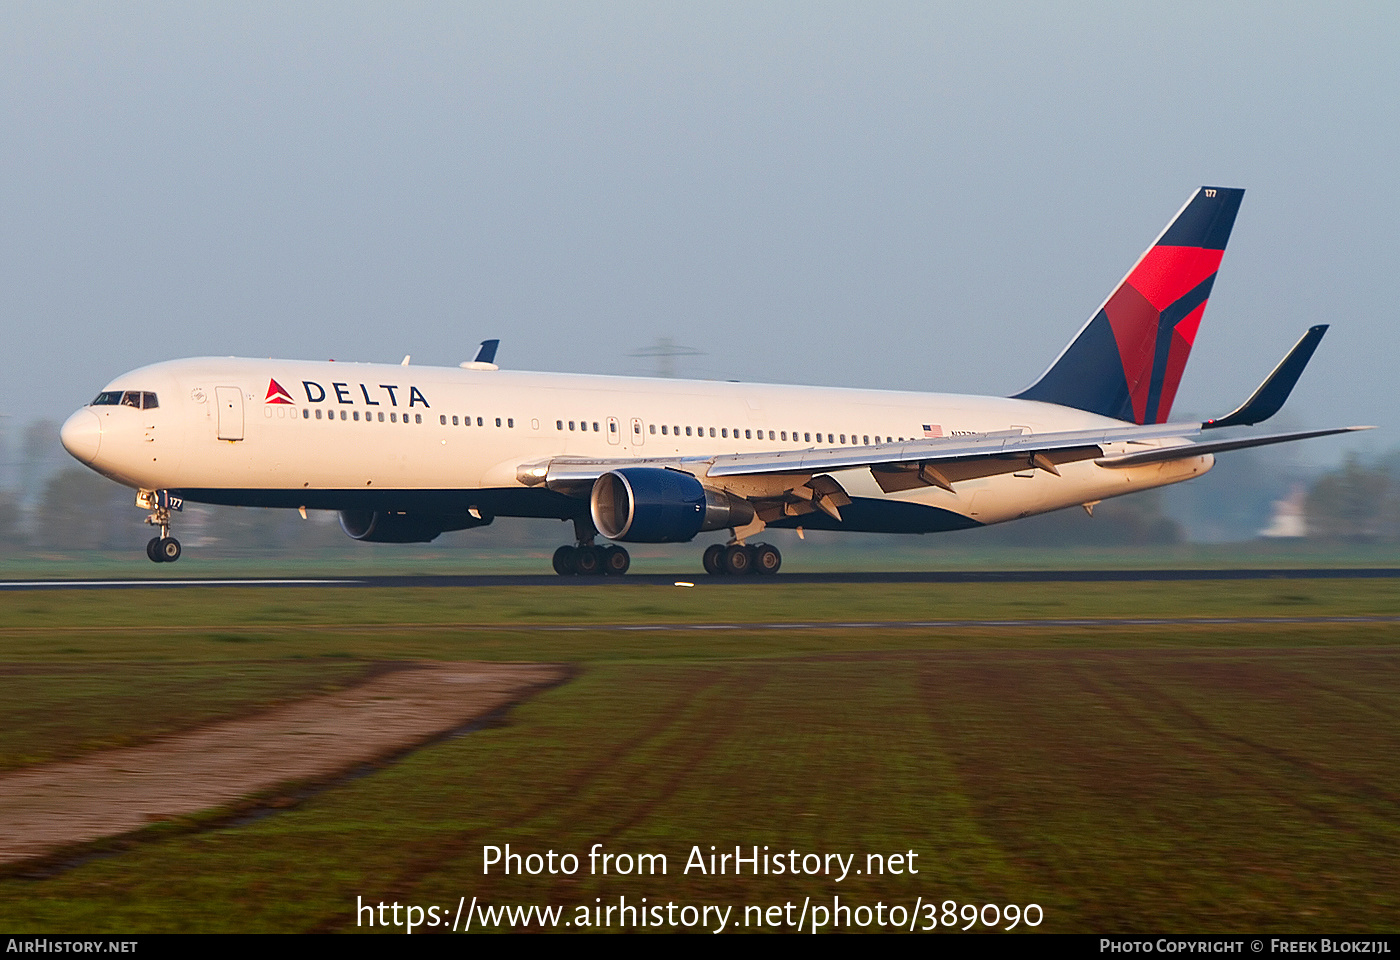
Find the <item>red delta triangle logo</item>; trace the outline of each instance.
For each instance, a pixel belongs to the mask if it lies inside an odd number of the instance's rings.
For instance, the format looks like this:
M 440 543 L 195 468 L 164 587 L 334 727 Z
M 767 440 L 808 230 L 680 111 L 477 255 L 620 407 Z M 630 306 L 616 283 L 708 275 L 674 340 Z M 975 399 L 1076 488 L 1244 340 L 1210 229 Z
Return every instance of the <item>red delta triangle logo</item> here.
M 286 390 L 274 379 L 270 379 L 264 403 L 269 404 L 279 404 L 294 405 L 294 402 Z

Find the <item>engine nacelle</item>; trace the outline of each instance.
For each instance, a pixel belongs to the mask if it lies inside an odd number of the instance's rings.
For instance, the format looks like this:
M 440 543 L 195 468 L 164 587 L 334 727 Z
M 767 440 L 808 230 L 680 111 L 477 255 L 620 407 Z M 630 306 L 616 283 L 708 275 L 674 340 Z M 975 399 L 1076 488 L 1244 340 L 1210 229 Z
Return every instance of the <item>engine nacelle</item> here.
M 338 513 L 343 531 L 354 540 L 368 542 L 403 543 L 430 542 L 445 531 L 465 529 L 476 526 L 483 526 L 492 522 L 492 516 L 474 517 L 466 514 L 462 515 L 411 514 L 395 511 L 343 510 Z
M 745 500 L 722 491 L 706 487 L 695 476 L 675 470 L 643 467 L 618 469 L 601 476 L 595 481 L 590 498 L 590 511 L 595 526 L 604 537 L 614 541 L 660 543 L 689 541 L 701 532 L 747 524 L 754 519 L 754 508 Z

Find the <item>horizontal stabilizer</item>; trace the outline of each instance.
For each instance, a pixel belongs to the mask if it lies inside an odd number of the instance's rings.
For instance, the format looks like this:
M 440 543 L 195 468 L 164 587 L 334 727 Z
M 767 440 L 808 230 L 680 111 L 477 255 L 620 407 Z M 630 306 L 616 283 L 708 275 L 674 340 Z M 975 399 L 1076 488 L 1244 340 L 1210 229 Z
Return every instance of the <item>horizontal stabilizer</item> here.
M 1209 454 L 1364 430 L 1374 429 L 1370 426 L 1352 426 L 1350 427 L 1288 433 L 1160 447 L 1140 452 L 1100 458 L 1095 461 L 1097 465 L 1105 467 L 1128 467 L 1157 462 L 1163 462 Z
M 1283 406 L 1329 326 L 1323 323 L 1310 328 L 1248 399 L 1237 409 L 1224 417 L 1205 421 L 1201 426 L 1205 429 L 1256 424 L 1269 418 Z

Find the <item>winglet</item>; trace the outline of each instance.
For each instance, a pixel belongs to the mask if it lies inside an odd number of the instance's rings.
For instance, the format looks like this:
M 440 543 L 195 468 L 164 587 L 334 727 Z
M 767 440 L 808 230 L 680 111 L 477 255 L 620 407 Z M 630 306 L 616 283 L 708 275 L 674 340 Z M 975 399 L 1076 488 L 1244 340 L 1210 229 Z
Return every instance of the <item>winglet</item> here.
M 479 352 L 473 361 L 464 362 L 458 365 L 464 369 L 493 371 L 499 369 L 494 360 L 500 340 L 496 339 L 489 339 L 481 342 Z
M 1238 408 L 1226 416 L 1205 421 L 1202 425 L 1203 429 L 1256 424 L 1269 418 L 1281 408 L 1293 389 L 1329 325 L 1321 324 L 1310 328 L 1247 400 Z

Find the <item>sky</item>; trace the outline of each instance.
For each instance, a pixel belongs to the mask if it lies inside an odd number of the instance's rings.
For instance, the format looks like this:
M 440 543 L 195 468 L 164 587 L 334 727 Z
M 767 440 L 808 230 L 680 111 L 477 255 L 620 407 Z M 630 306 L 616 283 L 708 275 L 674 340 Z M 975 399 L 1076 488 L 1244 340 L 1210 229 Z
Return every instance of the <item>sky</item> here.
M 1395 286 L 1400 205 L 1400 7 L 1392 3 L 649 3 L 0 3 L 0 329 L 5 330 L 0 425 L 68 415 L 119 373 L 157 360 L 216 354 L 456 365 L 496 336 L 505 368 L 648 375 L 658 362 L 643 355 L 663 337 L 698 352 L 673 359 L 679 374 L 698 377 L 1007 395 L 1034 381 L 1198 185 L 1248 189 L 1177 400 L 1176 415 L 1222 415 L 1244 399 L 1309 324 L 1334 324 L 1289 404 L 1271 425 L 1289 429 L 1376 423 L 1376 432 L 1297 444 L 1287 455 L 1317 465 L 1400 447 Z

